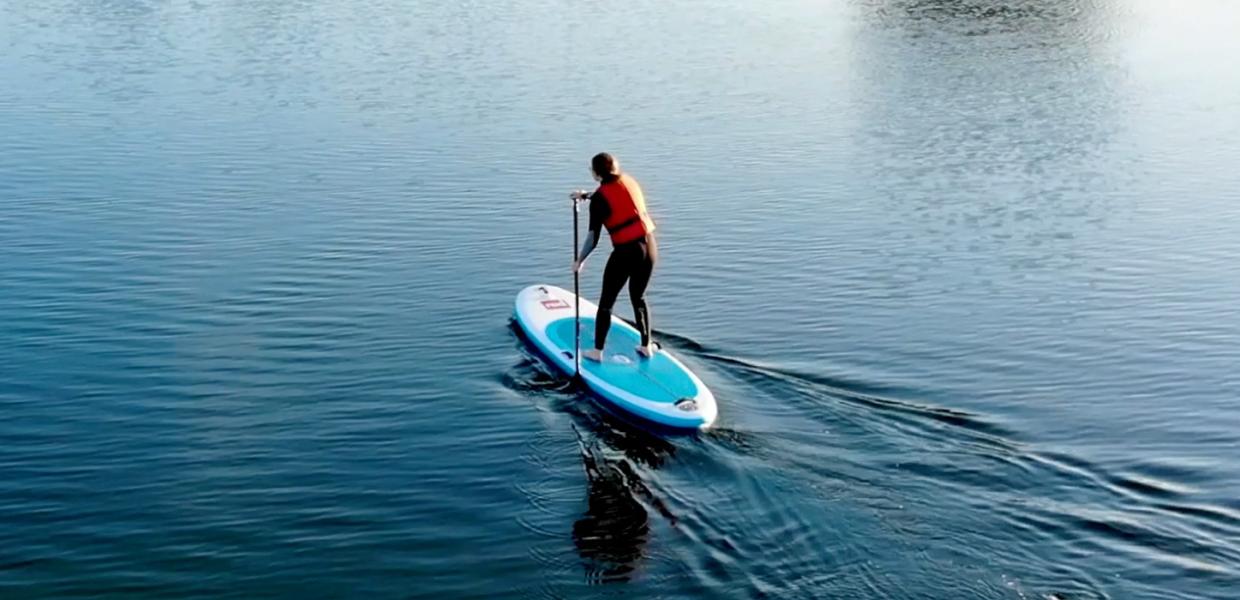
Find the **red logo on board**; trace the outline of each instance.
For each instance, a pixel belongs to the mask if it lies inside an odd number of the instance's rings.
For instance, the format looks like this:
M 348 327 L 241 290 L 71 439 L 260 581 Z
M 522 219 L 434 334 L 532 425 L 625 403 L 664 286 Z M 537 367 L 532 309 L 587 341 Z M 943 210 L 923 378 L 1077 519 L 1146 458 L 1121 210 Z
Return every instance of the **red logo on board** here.
M 540 301 L 544 308 L 550 310 L 565 309 L 571 307 L 568 303 L 561 299 L 551 299 Z

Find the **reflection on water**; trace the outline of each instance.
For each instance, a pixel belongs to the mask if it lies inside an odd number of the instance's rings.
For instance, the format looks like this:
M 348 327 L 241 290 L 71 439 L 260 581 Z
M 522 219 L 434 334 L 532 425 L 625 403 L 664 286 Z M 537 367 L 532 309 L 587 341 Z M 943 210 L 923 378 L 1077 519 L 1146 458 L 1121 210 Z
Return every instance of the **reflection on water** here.
M 892 26 L 907 25 L 916 26 L 941 25 L 964 26 L 967 35 L 980 35 L 1006 31 L 1051 30 L 1068 31 L 1078 28 L 1080 23 L 1096 18 L 1098 11 L 1107 9 L 1106 4 L 1090 0 L 1068 0 L 1053 2 L 1030 0 L 1012 0 L 1001 2 L 982 0 L 854 0 L 872 17 Z
M 581 454 L 587 482 L 587 512 L 572 525 L 573 540 L 585 564 L 588 578 L 600 582 L 624 581 L 636 569 L 649 533 L 648 514 L 635 495 L 646 491 L 640 479 L 626 461 L 609 461 L 602 457 L 596 443 L 582 442 Z
M 1081 0 L 1058 2 L 1008 2 L 905 0 L 860 2 L 863 26 L 854 33 L 859 52 L 854 91 L 863 107 L 858 113 L 856 165 L 867 173 L 878 202 L 895 217 L 875 247 L 890 260 L 886 281 L 892 292 L 906 298 L 956 295 L 953 304 L 928 309 L 956 313 L 989 312 L 996 295 L 1003 297 L 1010 316 L 1032 297 L 1064 297 L 1086 291 L 1089 243 L 1116 219 L 1115 190 L 1131 168 L 1116 159 L 1115 146 L 1124 108 L 1123 77 L 1110 31 L 1115 26 L 1106 4 Z M 1005 326 L 984 318 L 979 324 L 998 334 Z M 1076 319 L 1080 313 L 1068 310 L 1065 319 Z
M 573 524 L 573 540 L 584 563 L 588 579 L 601 583 L 626 580 L 638 568 L 649 533 L 648 506 L 674 526 L 675 518 L 660 498 L 654 495 L 641 478 L 634 465 L 656 469 L 675 454 L 675 447 L 667 440 L 607 417 L 600 413 L 586 412 L 577 421 L 588 428 L 586 436 L 576 429 L 586 481 L 588 511 Z

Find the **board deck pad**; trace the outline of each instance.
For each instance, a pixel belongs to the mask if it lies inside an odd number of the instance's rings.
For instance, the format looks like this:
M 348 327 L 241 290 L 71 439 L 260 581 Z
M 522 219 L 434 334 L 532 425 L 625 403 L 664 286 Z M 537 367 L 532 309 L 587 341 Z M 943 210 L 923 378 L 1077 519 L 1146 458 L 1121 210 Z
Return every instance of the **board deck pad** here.
M 691 398 L 697 395 L 697 387 L 682 369 L 677 366 L 662 351 L 649 358 L 639 354 L 636 349 L 640 343 L 640 333 L 629 327 L 612 327 L 608 334 L 604 351 L 604 362 L 598 362 L 582 359 L 581 368 L 625 390 L 651 400 L 672 403 L 682 398 Z M 557 346 L 571 352 L 574 346 L 573 331 L 574 318 L 566 318 L 553 322 L 548 328 L 548 334 Z M 581 347 L 583 351 L 594 347 L 596 318 L 584 316 L 581 320 Z

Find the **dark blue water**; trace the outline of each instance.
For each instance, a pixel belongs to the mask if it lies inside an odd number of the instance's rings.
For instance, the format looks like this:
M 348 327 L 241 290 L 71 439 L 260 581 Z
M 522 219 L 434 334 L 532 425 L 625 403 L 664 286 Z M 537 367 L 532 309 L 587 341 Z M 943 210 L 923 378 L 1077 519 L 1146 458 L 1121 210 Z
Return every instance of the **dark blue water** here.
M 0 11 L 0 597 L 739 598 L 1233 599 L 1240 584 L 1240 181 L 1240 10 L 1233 2 L 908 0 L 624 2 L 268 2 L 15 0 Z M 532 282 L 570 284 L 569 190 L 588 184 L 588 156 L 610 149 L 644 185 L 660 227 L 662 260 L 650 294 L 657 331 L 721 399 L 719 428 L 699 437 L 661 438 L 611 421 L 532 353 L 508 323 L 516 291 Z M 601 261 L 586 271 L 585 288 L 596 294 Z

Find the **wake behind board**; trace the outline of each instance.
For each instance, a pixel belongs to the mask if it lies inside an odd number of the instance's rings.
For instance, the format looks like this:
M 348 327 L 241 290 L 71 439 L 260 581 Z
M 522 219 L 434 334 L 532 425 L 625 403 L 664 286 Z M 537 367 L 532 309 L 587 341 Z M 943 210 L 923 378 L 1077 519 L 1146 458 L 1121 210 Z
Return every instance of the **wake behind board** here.
M 581 359 L 581 377 L 590 389 L 611 407 L 661 426 L 676 429 L 706 429 L 712 425 L 717 415 L 716 401 L 708 388 L 672 354 L 663 349 L 648 359 L 635 351 L 640 342 L 640 333 L 629 324 L 613 316 L 602 363 Z M 534 285 L 524 289 L 518 294 L 515 305 L 515 319 L 534 345 L 560 370 L 570 375 L 575 372 L 574 341 L 574 294 L 552 285 Z M 580 302 L 580 345 L 583 350 L 593 348 L 597 306 L 582 298 Z

